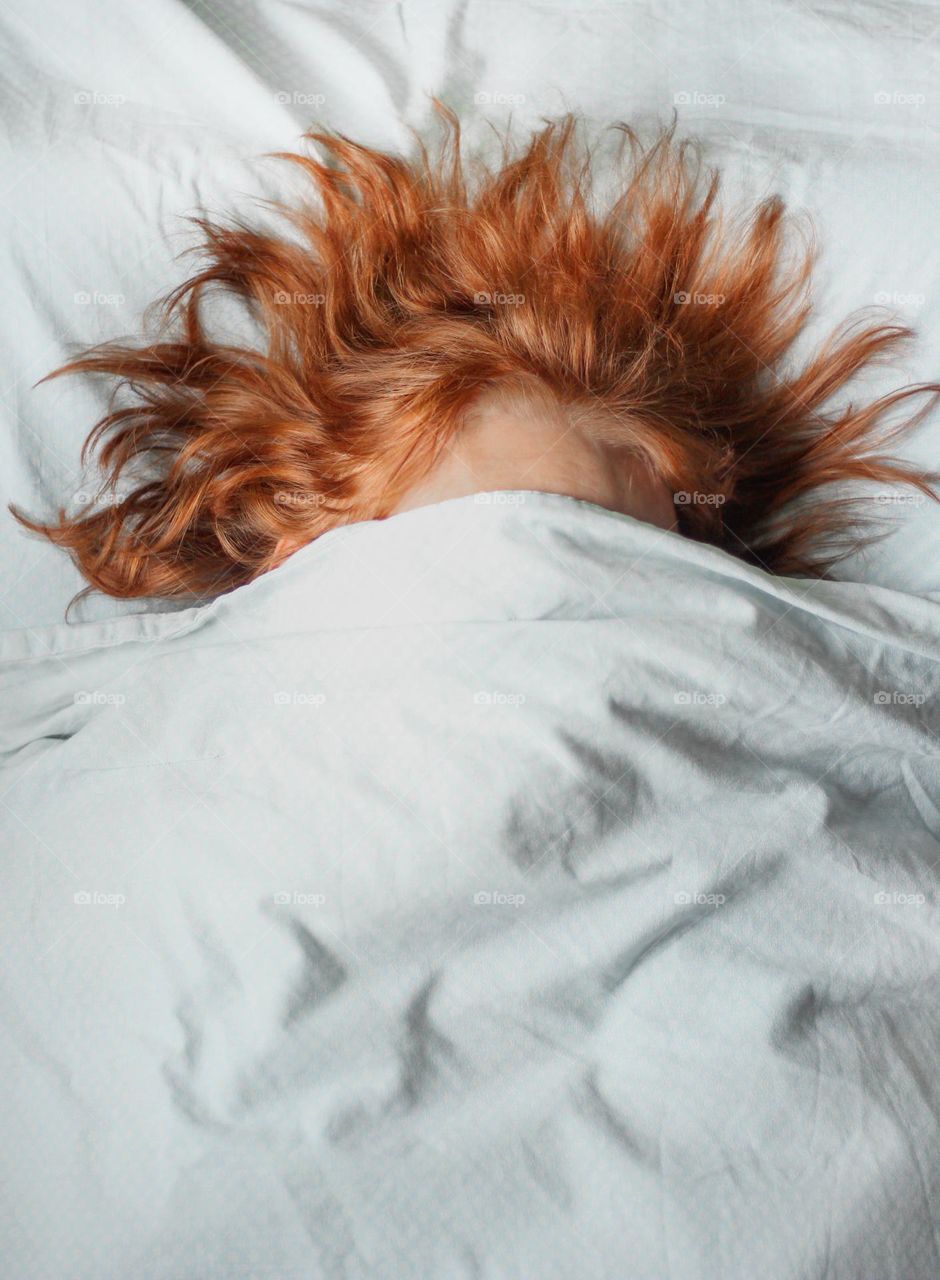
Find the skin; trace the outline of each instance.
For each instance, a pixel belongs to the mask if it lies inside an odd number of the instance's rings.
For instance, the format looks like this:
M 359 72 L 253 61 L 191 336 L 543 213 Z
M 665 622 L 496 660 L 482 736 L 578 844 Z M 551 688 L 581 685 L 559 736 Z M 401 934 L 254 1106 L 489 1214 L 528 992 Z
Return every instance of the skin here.
M 574 414 L 548 398 L 491 394 L 480 399 L 455 440 L 446 448 L 429 474 L 401 496 L 392 514 L 479 492 L 520 489 L 569 495 L 672 531 L 677 525 L 673 498 L 668 488 L 651 473 L 644 461 L 621 446 L 604 443 L 596 415 Z
M 402 491 L 387 514 L 391 515 L 477 493 L 512 490 L 530 490 L 571 496 L 668 530 L 677 529 L 676 511 L 670 489 L 654 476 L 644 461 L 622 444 L 616 446 L 603 439 L 605 433 L 622 440 L 625 423 L 600 410 L 574 411 L 537 389 L 484 393 L 467 415 L 458 435 L 447 445 L 430 470 L 420 481 Z M 275 563 L 279 563 L 304 543 L 291 544 L 286 538 L 278 544 Z

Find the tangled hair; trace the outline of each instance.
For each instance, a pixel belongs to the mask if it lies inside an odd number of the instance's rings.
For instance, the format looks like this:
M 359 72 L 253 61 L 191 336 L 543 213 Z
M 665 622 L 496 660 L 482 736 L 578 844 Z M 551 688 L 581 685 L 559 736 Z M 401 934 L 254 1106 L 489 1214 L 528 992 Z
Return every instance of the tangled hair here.
M 788 266 L 788 222 L 780 198 L 770 197 L 732 223 L 718 209 L 718 174 L 703 170 L 694 146 L 674 140 L 674 124 L 648 146 L 621 124 L 617 195 L 599 212 L 591 187 L 591 159 L 572 116 L 545 126 L 517 152 L 505 140 L 499 167 L 469 166 L 462 156 L 457 118 L 441 107 L 445 135 L 439 153 L 407 161 L 329 133 L 309 132 L 322 157 L 283 155 L 304 172 L 317 198 L 299 207 L 275 206 L 286 221 L 278 232 L 201 219 L 203 268 L 164 300 L 162 336 L 147 345 L 103 343 L 53 372 L 103 374 L 118 380 L 110 411 L 94 426 L 82 456 L 96 449 L 108 501 L 47 524 L 15 513 L 22 523 L 69 550 L 89 584 L 116 597 L 205 595 L 233 588 L 272 568 L 286 553 L 340 524 L 389 515 L 405 491 L 426 477 L 481 393 L 529 383 L 589 420 L 594 407 L 608 443 L 644 460 L 675 496 L 680 530 L 780 574 L 821 575 L 858 540 L 860 500 L 839 492 L 843 480 L 912 484 L 931 496 L 934 477 L 881 452 L 922 419 L 940 391 L 936 383 L 908 386 L 863 407 L 825 408 L 852 376 L 910 334 L 904 327 L 847 322 L 796 372 L 782 363 L 809 316 L 808 285 L 815 251 L 805 245 Z M 223 287 L 245 305 L 264 336 L 255 346 L 211 340 L 201 313 L 211 287 Z M 930 400 L 911 420 L 885 427 L 882 415 L 908 397 L 929 392 Z

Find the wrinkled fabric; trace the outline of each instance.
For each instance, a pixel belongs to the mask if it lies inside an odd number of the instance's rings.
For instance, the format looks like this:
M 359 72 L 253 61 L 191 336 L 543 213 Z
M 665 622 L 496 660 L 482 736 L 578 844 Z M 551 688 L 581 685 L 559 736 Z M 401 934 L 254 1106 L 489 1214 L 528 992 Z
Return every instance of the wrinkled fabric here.
M 470 497 L 331 532 L 261 579 L 198 610 L 9 633 L 0 638 L 0 941 L 2 1235 L 7 1276 L 134 1277 L 633 1277 L 639 1280 L 927 1279 L 940 1273 L 940 1076 L 940 914 L 940 604 L 884 589 L 772 578 L 718 551 L 570 498 L 521 492 Z

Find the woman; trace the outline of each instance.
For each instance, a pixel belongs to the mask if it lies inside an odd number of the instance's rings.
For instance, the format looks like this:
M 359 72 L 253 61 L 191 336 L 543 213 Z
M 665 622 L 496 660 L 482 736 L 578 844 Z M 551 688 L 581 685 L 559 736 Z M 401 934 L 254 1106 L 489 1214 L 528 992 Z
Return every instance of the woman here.
M 56 371 L 102 374 L 119 380 L 131 395 L 90 434 L 110 486 L 106 503 L 55 521 L 21 520 L 70 551 L 91 586 L 117 596 L 205 596 L 246 583 L 328 529 L 476 490 L 524 488 L 569 494 L 686 533 L 780 574 L 819 574 L 859 541 L 858 509 L 834 483 L 861 480 L 929 488 L 929 476 L 882 453 L 912 422 L 879 431 L 885 411 L 937 386 L 909 387 L 863 407 L 825 408 L 855 373 L 893 350 L 907 332 L 895 325 L 846 325 L 797 372 L 783 363 L 807 317 L 811 253 L 788 265 L 784 209 L 777 198 L 766 199 L 746 219 L 728 220 L 717 211 L 718 176 L 701 180 L 692 149 L 667 131 L 647 148 L 623 125 L 621 194 L 603 211 L 592 202 L 589 163 L 572 117 L 546 127 L 495 170 L 470 172 L 462 157 L 457 119 L 442 109 L 448 133 L 440 156 L 409 163 L 334 135 L 310 133 L 323 157 L 287 156 L 308 178 L 317 201 L 282 212 L 299 237 L 200 220 L 207 264 L 165 302 L 168 332 L 145 345 L 104 344 Z M 260 324 L 264 342 L 246 347 L 210 335 L 204 314 L 212 285 L 233 292 Z
M 318 139 L 340 167 L 302 159 L 323 203 L 291 214 L 302 240 L 206 225 L 209 265 L 175 295 L 176 332 L 142 347 L 106 346 L 70 367 L 125 378 L 131 396 L 96 433 L 113 501 L 38 528 L 72 552 L 91 586 L 122 596 L 216 597 L 199 607 L 0 636 L 0 1040 L 5 1066 L 0 1167 L 9 1274 L 20 1276 L 199 1276 L 661 1278 L 904 1276 L 940 1275 L 940 1073 L 940 754 L 940 604 L 887 590 L 814 578 L 857 534 L 835 481 L 929 483 L 917 470 L 881 457 L 880 414 L 913 389 L 866 408 L 824 409 L 849 376 L 900 338 L 896 328 L 849 330 L 792 374 L 781 363 L 804 318 L 807 264 L 784 272 L 782 209 L 771 200 L 737 230 L 714 217 L 714 182 L 698 195 L 691 158 L 667 136 L 647 152 L 626 132 L 633 162 L 623 195 L 607 215 L 592 214 L 572 122 L 563 122 L 468 191 L 452 131 L 448 158 L 411 165 L 330 136 Z M 267 335 L 263 350 L 210 338 L 202 308 L 214 283 L 243 297 Z

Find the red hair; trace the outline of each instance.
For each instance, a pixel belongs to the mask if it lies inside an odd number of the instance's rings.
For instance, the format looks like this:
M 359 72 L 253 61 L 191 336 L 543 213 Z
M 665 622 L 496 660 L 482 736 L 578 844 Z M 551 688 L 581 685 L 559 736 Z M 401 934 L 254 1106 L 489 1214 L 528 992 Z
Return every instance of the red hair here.
M 681 531 L 782 574 L 821 574 L 858 539 L 858 502 L 829 487 L 844 480 L 911 484 L 930 495 L 934 477 L 883 454 L 884 447 L 918 422 L 940 394 L 937 384 L 910 385 L 863 407 L 826 408 L 835 394 L 869 361 L 890 353 L 910 331 L 894 324 L 846 323 L 797 371 L 784 370 L 783 360 L 807 321 L 812 247 L 788 266 L 788 223 L 779 197 L 767 198 L 739 222 L 728 222 L 717 209 L 718 175 L 702 172 L 695 149 L 668 129 L 647 147 L 623 124 L 619 196 L 598 212 L 591 191 L 591 161 L 571 116 L 543 128 L 516 154 L 504 143 L 500 166 L 471 172 L 462 157 L 457 119 L 442 108 L 446 134 L 439 154 L 409 162 L 332 134 L 310 132 L 324 157 L 282 156 L 304 172 L 317 199 L 297 208 L 282 207 L 284 233 L 200 219 L 204 267 L 163 301 L 165 328 L 147 344 L 106 343 L 88 350 L 49 376 L 80 372 L 117 378 L 112 406 L 85 441 L 105 472 L 105 504 L 46 524 L 15 513 L 22 523 L 69 550 L 90 585 L 115 596 L 205 595 L 242 585 L 273 566 L 283 554 L 339 524 L 388 515 L 404 491 L 425 477 L 481 391 L 528 381 L 580 413 L 602 407 L 605 439 L 643 457 L 675 495 Z M 261 326 L 263 342 L 243 346 L 209 338 L 202 310 L 213 285 L 235 294 Z M 933 395 L 914 418 L 885 428 L 885 411 L 925 391 Z

